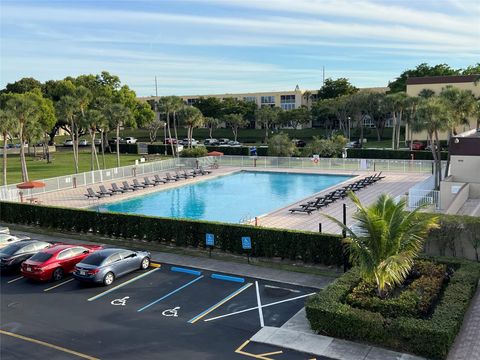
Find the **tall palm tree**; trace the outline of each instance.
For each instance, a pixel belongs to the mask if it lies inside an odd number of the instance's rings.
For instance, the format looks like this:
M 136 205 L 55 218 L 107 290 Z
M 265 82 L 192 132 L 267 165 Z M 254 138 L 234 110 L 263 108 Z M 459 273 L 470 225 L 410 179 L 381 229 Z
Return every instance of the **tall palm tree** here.
M 351 263 L 358 265 L 363 278 L 368 281 L 375 281 L 378 296 L 384 296 L 387 290 L 402 283 L 408 275 L 413 265 L 414 260 L 422 250 L 425 237 L 431 229 L 438 227 L 438 218 L 434 216 L 428 217 L 419 215 L 420 207 L 411 212 L 405 212 L 406 200 L 402 199 L 397 203 L 391 196 L 384 194 L 380 195 L 376 202 L 367 207 L 363 206 L 357 196 L 351 192 L 349 196 L 357 209 L 356 213 L 352 216 L 356 223 L 354 228 L 345 225 L 332 216 L 324 215 L 345 230 L 348 236 L 345 241 L 349 251 Z
M 205 117 L 205 122 L 209 130 L 209 135 L 210 139 L 212 139 L 213 131 L 216 128 L 220 125 L 220 121 L 218 118 L 212 117 Z
M 20 156 L 22 176 L 22 181 L 28 181 L 29 179 L 27 166 L 25 156 L 25 146 L 27 135 L 27 129 L 31 123 L 35 123 L 41 115 L 38 107 L 36 103 L 36 96 L 31 93 L 26 93 L 22 94 L 12 94 L 5 105 L 5 110 L 9 112 L 14 122 L 14 127 L 17 129 L 20 142 Z
M 174 145 L 172 140 L 170 115 L 173 110 L 173 108 L 172 97 L 168 96 L 167 97 L 163 97 L 159 99 L 158 106 L 158 108 L 161 113 L 165 113 L 166 119 L 166 125 L 171 148 L 172 156 L 175 156 L 175 150 Z
M 182 98 L 181 98 L 177 96 L 172 96 L 171 104 L 172 104 L 173 123 L 174 129 L 174 133 L 175 137 L 177 140 L 175 146 L 176 144 L 176 153 L 177 157 L 179 156 L 178 149 L 178 141 L 177 126 L 176 113 L 181 110 L 184 106 L 185 104 Z
M 125 126 L 134 126 L 134 119 L 131 112 L 129 108 L 122 104 L 118 103 L 114 103 L 107 107 L 105 112 L 105 116 L 109 123 L 111 128 L 116 128 L 116 143 L 117 163 L 117 167 L 120 167 L 120 131 L 120 127 Z
M 451 109 L 446 104 L 445 100 L 440 97 L 430 97 L 419 102 L 415 116 L 415 126 L 417 130 L 423 131 L 427 131 L 427 137 L 431 145 L 431 149 L 435 165 L 435 187 L 438 188 L 441 180 L 441 148 L 439 138 L 439 133 L 443 131 L 447 131 L 449 127 L 449 119 L 451 116 Z
M 78 115 L 78 103 L 77 99 L 69 95 L 64 95 L 60 99 L 56 104 L 57 117 L 65 119 L 68 123 L 70 128 L 70 134 L 72 139 L 73 145 L 73 149 L 74 165 L 75 173 L 79 173 L 79 165 L 78 148 L 79 147 L 75 146 L 77 129 L 80 117 Z
M 398 149 L 400 140 L 400 133 L 402 120 L 404 112 L 408 106 L 409 96 L 405 92 L 396 93 L 387 95 L 385 100 L 392 116 L 393 121 L 392 128 L 392 149 Z
M 4 144 L 3 145 L 3 170 L 2 174 L 3 176 L 3 180 L 2 184 L 7 186 L 7 152 L 8 138 L 11 133 L 15 133 L 16 129 L 15 118 L 11 111 L 9 110 L 0 109 L 0 132 L 2 136 Z
M 88 132 L 90 136 L 91 146 L 91 170 L 93 172 L 95 161 L 97 165 L 97 169 L 101 169 L 100 168 L 98 157 L 95 144 L 95 137 L 98 132 L 100 132 L 100 129 L 104 127 L 106 122 L 106 119 L 104 115 L 100 110 L 90 109 L 85 112 L 82 122 L 82 125 Z
M 192 145 L 193 131 L 194 128 L 202 126 L 204 122 L 204 118 L 200 110 L 195 107 L 191 106 L 184 106 L 178 113 L 179 120 L 182 125 L 187 128 L 188 147 L 191 148 Z

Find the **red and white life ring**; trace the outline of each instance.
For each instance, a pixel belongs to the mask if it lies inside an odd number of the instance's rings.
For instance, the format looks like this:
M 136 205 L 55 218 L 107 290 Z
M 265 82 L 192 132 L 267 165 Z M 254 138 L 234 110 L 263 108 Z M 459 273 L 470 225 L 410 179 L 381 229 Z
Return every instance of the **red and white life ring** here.
M 313 158 L 313 163 L 318 164 L 319 162 L 319 158 Z

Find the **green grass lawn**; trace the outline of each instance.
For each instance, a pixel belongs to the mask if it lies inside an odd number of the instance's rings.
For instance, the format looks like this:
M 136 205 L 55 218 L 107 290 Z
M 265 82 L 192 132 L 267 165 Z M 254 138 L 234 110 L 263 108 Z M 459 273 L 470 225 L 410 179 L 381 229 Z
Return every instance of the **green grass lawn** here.
M 52 163 L 48 164 L 45 160 L 35 160 L 35 158 L 27 156 L 27 166 L 30 180 L 36 180 L 71 174 L 74 173 L 74 168 L 73 155 L 72 151 L 56 152 L 51 154 Z M 19 155 L 8 155 L 7 176 L 7 180 L 9 184 L 21 182 L 21 167 Z M 81 152 L 79 155 L 79 171 L 82 172 L 90 171 L 90 152 Z M 139 159 L 140 156 L 136 154 L 121 154 L 121 166 L 125 166 L 134 164 L 136 159 Z M 116 154 L 105 154 L 106 166 L 108 168 L 116 167 Z M 102 158 L 99 156 L 100 166 L 102 166 Z

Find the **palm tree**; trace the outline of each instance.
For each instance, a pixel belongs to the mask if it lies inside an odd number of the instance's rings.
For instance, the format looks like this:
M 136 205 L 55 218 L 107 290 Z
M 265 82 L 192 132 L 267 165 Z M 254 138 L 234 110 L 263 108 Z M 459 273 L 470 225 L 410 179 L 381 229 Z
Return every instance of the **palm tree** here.
M 116 143 L 117 163 L 117 167 L 120 167 L 120 131 L 120 127 L 125 126 L 134 126 L 135 122 L 130 109 L 122 104 L 118 103 L 114 103 L 107 107 L 105 111 L 105 116 L 109 123 L 111 128 L 116 128 Z
M 195 107 L 191 106 L 184 106 L 179 112 L 178 114 L 180 122 L 187 128 L 188 147 L 191 148 L 192 143 L 193 131 L 194 128 L 202 126 L 204 122 L 203 116 L 200 110 Z
M 183 99 L 177 96 L 172 96 L 171 104 L 172 106 L 173 119 L 174 133 L 175 137 L 177 140 L 175 146 L 176 144 L 176 155 L 179 156 L 178 151 L 178 139 L 177 128 L 176 113 L 183 108 L 185 104 L 184 103 Z
M 95 144 L 95 137 L 98 131 L 105 126 L 106 120 L 104 115 L 100 110 L 89 109 L 84 113 L 84 117 L 82 121 L 82 126 L 88 130 L 90 136 L 91 146 L 91 171 L 95 170 L 94 169 L 94 164 L 96 161 L 97 169 L 101 169 L 100 168 L 98 157 Z
M 380 195 L 376 202 L 367 207 L 363 206 L 356 195 L 350 192 L 349 196 L 358 211 L 352 216 L 356 223 L 354 228 L 345 225 L 332 216 L 324 215 L 345 230 L 348 236 L 344 241 L 348 248 L 351 262 L 359 267 L 363 279 L 367 281 L 375 281 L 378 296 L 384 296 L 387 290 L 402 283 L 408 275 L 413 265 L 414 260 L 422 250 L 425 238 L 430 230 L 438 227 L 438 217 L 432 216 L 421 216 L 419 207 L 411 212 L 405 211 L 406 202 L 404 198 L 397 203 L 391 196 L 384 194 Z
M 165 120 L 169 138 L 172 154 L 174 157 L 175 155 L 174 145 L 172 140 L 171 129 L 170 114 L 173 110 L 173 100 L 171 96 L 166 96 L 168 97 L 161 97 L 158 103 L 158 107 L 159 111 L 165 113 L 166 117 L 166 120 Z
M 11 111 L 2 109 L 0 109 L 0 132 L 2 136 L 4 144 L 3 145 L 3 180 L 2 184 L 7 186 L 7 150 L 8 138 L 11 133 L 15 133 L 15 118 Z
M 76 130 L 75 130 L 78 126 L 79 117 L 77 113 L 78 105 L 77 99 L 70 95 L 66 95 L 61 97 L 61 98 L 56 104 L 57 117 L 65 119 L 69 124 L 70 130 L 70 134 L 72 138 L 72 143 L 73 141 L 75 145 L 75 136 Z M 78 154 L 78 147 L 73 146 L 73 152 L 75 173 L 79 173 Z
M 5 103 L 5 108 L 14 123 L 14 128 L 17 129 L 20 142 L 20 156 L 22 176 L 22 181 L 28 181 L 29 179 L 25 156 L 25 147 L 24 147 L 27 136 L 27 128 L 39 118 L 41 114 L 36 103 L 36 95 L 31 93 L 26 93 L 22 94 L 11 94 L 9 100 Z
M 449 126 L 449 119 L 451 116 L 449 107 L 446 104 L 444 99 L 440 97 L 431 97 L 420 101 L 415 114 L 415 128 L 419 131 L 426 131 L 428 140 L 430 141 L 432 153 L 435 165 L 435 187 L 438 188 L 441 180 L 441 150 L 439 138 L 439 132 L 448 130 Z
M 205 123 L 207 126 L 209 130 L 209 135 L 210 139 L 212 139 L 213 129 L 217 128 L 220 124 L 220 120 L 216 118 L 212 117 L 205 117 Z
M 391 113 L 393 119 L 392 130 L 392 149 L 398 149 L 400 140 L 400 133 L 403 114 L 405 110 L 409 104 L 409 97 L 405 92 L 396 93 L 387 95 L 385 99 L 388 107 Z

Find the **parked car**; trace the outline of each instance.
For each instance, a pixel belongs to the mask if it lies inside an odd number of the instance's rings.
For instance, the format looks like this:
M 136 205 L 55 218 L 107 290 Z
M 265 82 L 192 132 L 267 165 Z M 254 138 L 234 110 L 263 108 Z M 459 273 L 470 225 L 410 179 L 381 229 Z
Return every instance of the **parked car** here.
M 347 143 L 345 146 L 347 148 L 360 148 L 361 146 L 360 147 L 360 143 L 357 139 L 356 141 L 352 141 Z
M 219 141 L 217 139 L 211 138 L 213 139 L 205 139 L 204 141 L 204 145 L 207 146 L 214 146 L 219 145 Z
M 182 145 L 189 145 L 189 141 L 190 142 L 188 138 L 186 138 L 184 139 L 179 141 L 179 144 Z M 194 146 L 198 145 L 198 141 L 192 138 L 191 141 L 191 145 Z
M 112 137 L 112 138 L 108 140 L 110 141 L 108 141 L 110 145 L 116 145 L 117 139 L 117 137 Z M 121 138 L 118 138 L 120 143 L 122 143 L 123 139 L 124 138 L 119 137 Z
M 145 270 L 149 267 L 151 256 L 149 252 L 143 251 L 134 251 L 122 249 L 110 248 L 98 251 L 88 256 L 75 266 L 73 276 L 78 280 L 87 282 L 100 283 L 106 286 L 111 285 L 115 279 L 122 276 L 139 269 Z
M 137 140 L 136 138 L 132 137 L 126 137 L 125 139 L 125 143 L 128 144 L 136 144 Z
M 420 141 L 413 141 L 412 144 L 412 150 L 425 150 L 426 148 L 426 144 Z
M 226 138 L 222 138 L 218 140 L 218 144 L 221 145 L 226 145 L 228 144 L 230 140 Z
M 0 226 L 0 234 L 10 234 L 10 231 L 8 227 Z
M 230 141 L 229 140 L 228 145 L 234 147 L 239 147 L 243 145 L 240 142 L 236 141 L 232 141 L 234 140 Z
M 164 144 L 175 144 L 177 143 L 177 139 L 173 138 L 167 138 L 164 140 Z
M 292 141 L 295 145 L 296 147 L 300 147 L 302 148 L 306 146 L 306 142 L 304 140 L 296 139 L 292 139 Z
M 73 146 L 73 140 L 69 139 L 68 139 L 64 141 L 63 146 Z
M 42 250 L 48 247 L 52 246 L 52 244 L 48 242 L 41 241 L 35 240 L 24 240 L 12 244 L 0 250 L 0 270 L 5 271 L 19 270 L 21 263 L 29 258 L 33 255 Z
M 88 141 L 84 139 L 83 139 L 79 141 L 79 146 L 88 146 Z
M 29 239 L 29 237 L 25 236 L 15 236 L 11 234 L 0 234 L 0 249 L 12 244 L 20 241 L 23 240 Z
M 103 247 L 98 245 L 63 245 L 56 245 L 45 249 L 37 253 L 27 260 L 22 263 L 21 268 L 21 272 L 24 277 L 40 281 L 46 281 L 51 279 L 55 281 L 61 280 L 64 276 L 66 274 L 73 272 L 75 265 L 83 260 L 87 256 L 96 251 L 103 249 Z
M 101 139 L 95 139 L 94 141 L 94 145 L 101 145 L 102 142 Z

